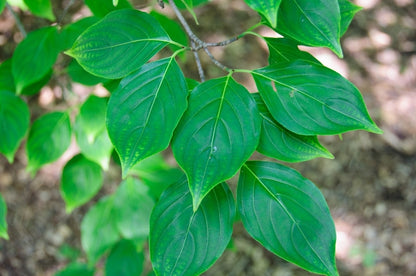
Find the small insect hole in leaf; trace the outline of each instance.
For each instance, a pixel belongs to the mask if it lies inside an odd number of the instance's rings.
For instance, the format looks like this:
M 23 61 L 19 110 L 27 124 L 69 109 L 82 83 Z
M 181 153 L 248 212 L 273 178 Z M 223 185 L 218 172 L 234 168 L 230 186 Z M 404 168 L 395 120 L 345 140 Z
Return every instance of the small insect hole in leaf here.
M 275 92 L 277 92 L 277 87 L 276 89 L 275 82 L 273 81 L 271 81 L 272 87 Z

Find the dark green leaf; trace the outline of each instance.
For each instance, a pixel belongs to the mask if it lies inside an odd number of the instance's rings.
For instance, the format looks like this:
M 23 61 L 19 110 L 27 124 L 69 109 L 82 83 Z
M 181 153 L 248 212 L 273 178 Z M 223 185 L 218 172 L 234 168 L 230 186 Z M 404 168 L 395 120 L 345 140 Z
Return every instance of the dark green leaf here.
M 114 246 L 119 240 L 119 234 L 114 219 L 115 219 L 113 207 L 113 197 L 104 197 L 90 209 L 82 220 L 81 227 L 81 241 L 83 249 L 87 254 L 90 265 L 94 265 L 98 260 L 106 251 Z
M 323 66 L 302 60 L 284 64 L 276 64 L 253 71 L 253 76 L 260 93 L 274 119 L 291 131 L 303 135 L 324 135 L 339 134 L 348 131 L 360 129 L 376 133 L 382 132 L 371 119 L 359 91 L 354 85 L 339 74 Z
M 53 72 L 53 71 L 51 68 L 41 79 L 23 88 L 23 89 L 20 94 L 23 95 L 34 95 L 40 92 L 41 89 L 48 83 L 52 76 Z
M 0 195 L 0 237 L 4 238 L 4 239 L 8 240 L 9 238 L 7 231 L 7 220 L 6 222 L 7 208 L 6 203 L 1 194 Z
M 229 77 L 209 80 L 196 87 L 192 92 L 189 99 L 189 106 L 175 132 L 172 144 L 174 156 L 187 175 L 193 200 L 195 210 L 206 194 L 214 187 L 221 182 L 232 177 L 239 169 L 244 162 L 249 158 L 256 148 L 259 140 L 260 127 L 260 118 L 255 102 L 246 89 Z
M 104 78 L 115 79 L 126 76 L 144 64 L 160 50 L 172 41 L 157 21 L 153 17 L 146 13 L 131 9 L 113 11 L 100 21 L 86 30 L 75 42 L 72 48 L 65 53 L 75 58 L 84 69 L 91 73 Z
M 131 241 L 125 240 L 121 240 L 112 250 L 106 262 L 105 269 L 106 275 L 111 276 L 140 276 L 143 270 L 144 256 L 142 252 L 138 252 L 135 246 Z
M 56 27 L 45 27 L 34 31 L 28 34 L 28 36 L 21 42 L 17 46 L 12 58 L 12 72 L 16 86 L 17 94 L 21 94 L 24 88 L 40 80 L 49 73 L 58 56 L 60 49 L 58 41 L 58 35 Z
M 278 38 L 264 37 L 265 40 L 269 49 L 269 58 L 268 60 L 270 65 L 280 63 L 285 63 L 299 59 L 305 60 L 316 63 L 320 65 L 321 63 L 310 54 L 306 52 L 299 50 L 298 46 L 295 41 L 287 38 Z
M 59 35 L 60 39 L 61 47 L 62 50 L 66 50 L 72 47 L 73 44 L 80 35 L 88 28 L 94 24 L 98 22 L 99 18 L 92 16 L 88 17 L 85 17 L 77 21 L 71 23 L 65 26 L 64 27 Z
M 58 159 L 65 151 L 69 146 L 71 138 L 71 128 L 68 114 L 63 112 L 53 112 L 44 115 L 35 120 L 30 130 L 26 147 L 28 159 L 27 171 L 34 173 L 45 164 L 50 163 Z
M 271 26 L 272 28 L 276 28 L 278 11 L 282 0 L 245 0 L 248 6 L 249 6 L 263 16 L 268 22 Z
M 116 224 L 119 231 L 124 238 L 132 240 L 146 239 L 149 234 L 149 221 L 154 203 L 153 199 L 148 196 L 148 188 L 138 180 L 134 178 L 128 178 L 121 183 L 115 194 L 114 203 L 114 212 Z
M 322 46 L 327 47 L 335 52 L 340 58 L 343 55 L 340 43 L 340 26 L 341 18 L 338 0 L 318 0 L 314 1 L 306 0 L 283 0 L 279 9 L 276 31 L 281 34 L 292 38 L 305 45 L 312 46 Z
M 13 163 L 14 157 L 15 154 L 29 127 L 30 114 L 29 109 L 26 103 L 12 92 L 4 91 L 0 91 L 0 153 L 4 154 L 10 163 Z
M 107 79 L 98 77 L 89 73 L 82 68 L 75 59 L 73 59 L 67 68 L 67 72 L 71 79 L 75 82 L 80 83 L 87 86 L 93 86 L 103 82 L 107 81 Z
M 309 160 L 318 157 L 334 158 L 332 154 L 319 143 L 317 136 L 305 136 L 294 133 L 286 129 L 274 120 L 263 101 L 258 93 L 252 94 L 256 100 L 262 119 L 262 129 L 260 137 L 260 142 L 256 150 L 267 156 L 288 162 L 300 162 Z
M 103 178 L 101 169 L 99 165 L 85 158 L 83 155 L 80 154 L 75 156 L 67 163 L 63 169 L 60 188 L 61 194 L 66 204 L 66 209 L 67 213 L 89 201 L 99 190 L 103 183 Z
M 54 275 L 57 276 L 93 276 L 94 274 L 94 270 L 93 268 L 89 268 L 86 264 L 80 263 L 71 263 L 65 268 L 59 271 Z
M 53 13 L 52 6 L 50 0 L 23 0 L 31 12 L 35 15 L 40 17 L 45 18 L 51 21 L 55 21 L 55 17 Z
M 340 28 L 341 26 L 340 32 L 341 36 L 344 35 L 348 28 L 353 18 L 357 12 L 361 10 L 361 7 L 355 5 L 349 1 L 347 0 L 338 0 L 340 9 L 341 19 L 341 23 Z
M 237 203 L 243 224 L 252 237 L 258 241 L 266 248 L 275 254 L 311 272 L 333 276 L 338 275 L 335 263 L 335 246 L 336 238 L 335 227 L 327 205 L 323 196 L 314 184 L 294 170 L 279 164 L 270 162 L 249 161 L 242 168 L 237 190 Z
M 98 17 L 103 17 L 107 15 L 109 13 L 115 10 L 130 8 L 131 9 L 132 7 L 128 0 L 119 0 L 117 5 L 113 5 L 113 1 L 111 0 L 85 0 L 85 3 L 89 8 L 94 15 Z
M 174 58 L 167 58 L 146 64 L 137 71 L 122 80 L 119 87 L 112 95 L 108 104 L 107 117 L 107 127 L 110 138 L 116 149 L 120 157 L 122 166 L 123 178 L 127 175 L 128 170 L 139 161 L 166 148 L 170 141 L 173 131 L 178 123 L 187 106 L 187 97 L 188 93 L 184 76 L 181 71 Z
M 153 267 L 158 275 L 187 275 L 192 276 L 200 274 L 209 268 L 221 255 L 230 241 L 235 214 L 235 203 L 231 192 L 225 183 L 216 186 L 204 199 L 195 213 L 193 211 L 193 200 L 188 188 L 186 178 L 181 179 L 183 180 L 171 186 L 165 191 L 153 210 L 150 222 L 150 237 L 149 241 L 150 255 Z
M 6 91 L 15 92 L 15 85 L 13 76 L 12 71 L 12 61 L 11 59 L 7 59 L 0 64 L 0 90 Z

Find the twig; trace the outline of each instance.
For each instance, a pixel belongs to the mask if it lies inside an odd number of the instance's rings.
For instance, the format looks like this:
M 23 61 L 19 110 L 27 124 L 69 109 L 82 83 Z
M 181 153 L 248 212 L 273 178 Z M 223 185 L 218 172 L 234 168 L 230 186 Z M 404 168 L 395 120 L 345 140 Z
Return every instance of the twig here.
M 231 69 L 219 62 L 211 53 L 205 46 L 204 48 L 203 48 L 206 53 L 214 64 L 223 70 L 230 73 Z
M 197 52 L 198 51 L 193 51 L 193 52 L 197 66 L 199 75 L 200 77 L 201 82 L 203 82 L 205 81 L 205 77 L 204 73 L 199 56 Z M 195 47 L 195 42 L 193 41 L 191 41 L 191 46 L 194 47 Z
M 65 7 L 60 18 L 57 23 L 59 25 L 61 25 L 62 22 L 69 9 L 74 3 L 75 0 L 70 0 L 70 2 Z
M 26 37 L 27 35 L 27 33 L 20 19 L 14 11 L 7 1 L 6 2 L 6 6 L 7 8 L 11 13 L 15 20 L 17 26 L 23 37 Z

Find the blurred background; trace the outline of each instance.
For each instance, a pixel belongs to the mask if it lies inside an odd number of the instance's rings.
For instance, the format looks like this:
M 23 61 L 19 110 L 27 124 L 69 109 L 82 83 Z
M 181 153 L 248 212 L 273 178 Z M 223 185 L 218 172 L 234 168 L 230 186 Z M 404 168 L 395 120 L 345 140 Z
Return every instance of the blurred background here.
M 362 6 L 363 10 L 357 14 L 342 41 L 345 57 L 341 61 L 327 49 L 302 48 L 309 51 L 325 65 L 339 72 L 355 84 L 362 93 L 371 115 L 384 132 L 383 136 L 357 131 L 345 134 L 341 139 L 337 136 L 321 136 L 321 141 L 335 156 L 335 160 L 317 159 L 303 163 L 290 165 L 315 183 L 321 190 L 326 198 L 336 225 L 338 239 L 336 253 L 340 275 L 416 275 L 416 2 L 412 0 L 354 0 L 355 4 Z M 80 221 L 90 205 L 83 206 L 69 215 L 65 213 L 64 203 L 59 193 L 60 174 L 63 164 L 70 159 L 76 149 L 72 149 L 57 162 L 46 166 L 33 178 L 25 171 L 26 157 L 21 147 L 12 166 L 0 155 L 0 192 L 4 197 L 8 206 L 9 241 L 0 240 L 0 275 L 52 275 L 66 264 L 72 255 L 77 255 L 80 248 Z M 205 275 L 270 275 L 281 276 L 312 275 L 280 259 L 261 247 L 245 233 L 241 225 L 236 223 L 233 245 Z M 198 35 L 206 41 L 216 42 L 239 34 L 259 21 L 258 15 L 248 9 L 243 0 L 215 0 L 206 5 L 195 9 L 200 25 L 192 27 Z M 250 69 L 267 65 L 267 47 L 256 37 L 246 37 L 224 49 L 215 48 L 212 53 L 227 66 Z M 33 114 L 39 114 L 67 104 L 65 100 L 65 87 L 57 84 L 68 81 L 58 74 L 39 95 L 28 99 Z M 0 63 L 10 57 L 16 45 L 22 39 L 10 11 L 6 10 L 0 15 Z M 72 2 L 64 20 L 70 21 L 89 14 L 83 5 L 83 1 L 51 1 L 58 16 Z M 120 181 L 120 170 L 116 167 L 107 173 L 104 187 L 96 199 L 113 191 Z M 49 23 L 15 9 L 28 32 Z M 79 100 L 83 100 L 92 89 L 98 93 L 104 93 L 100 87 L 88 88 L 77 84 L 71 88 Z M 198 78 L 196 66 L 191 57 L 183 65 L 186 76 Z M 220 76 L 222 72 L 216 67 L 209 65 L 209 59 L 202 55 L 202 62 L 208 65 L 206 72 L 208 77 Z M 255 92 L 254 82 L 245 75 L 237 75 L 236 79 Z M 261 35 L 276 36 L 268 28 L 261 28 L 257 30 Z M 133 1 L 138 8 L 146 7 L 146 1 Z M 168 7 L 161 12 L 172 14 Z

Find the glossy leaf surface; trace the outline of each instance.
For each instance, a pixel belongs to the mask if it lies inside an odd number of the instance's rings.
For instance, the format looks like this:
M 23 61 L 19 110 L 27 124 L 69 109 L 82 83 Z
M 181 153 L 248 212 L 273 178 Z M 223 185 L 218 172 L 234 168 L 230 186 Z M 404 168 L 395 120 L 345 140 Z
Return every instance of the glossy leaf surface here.
M 276 163 L 256 161 L 249 161 L 242 168 L 237 190 L 237 203 L 243 224 L 252 237 L 273 253 L 311 272 L 328 275 L 338 275 L 335 263 L 335 244 L 336 238 L 335 227 L 324 198 L 317 187 L 310 181 L 294 170 Z
M 268 22 L 273 28 L 276 28 L 278 11 L 282 0 L 245 0 L 248 6 L 249 6 L 254 10 L 261 14 Z
M 338 0 L 318 0 L 314 1 L 306 0 L 283 0 L 279 9 L 276 31 L 281 34 L 296 40 L 305 45 L 318 47 L 322 46 L 330 48 L 333 51 L 340 57 L 343 55 L 340 43 L 340 26 L 341 18 Z
M 262 119 L 262 129 L 260 137 L 260 141 L 258 146 L 257 151 L 267 156 L 287 162 L 300 162 L 309 160 L 318 157 L 334 158 L 332 154 L 319 143 L 317 136 L 309 136 L 299 135 L 288 130 L 274 120 L 258 93 L 252 94 L 256 100 Z
M 354 85 L 339 74 L 325 67 L 302 60 L 284 64 L 276 64 L 252 71 L 258 89 L 262 97 L 274 119 L 291 131 L 303 135 L 324 135 L 339 134 L 348 131 L 360 129 L 376 133 L 382 133 L 372 120 L 369 115 L 360 93 Z
M 13 163 L 15 154 L 29 127 L 30 114 L 29 109 L 26 103 L 12 92 L 4 91 L 0 91 L 0 153 L 4 154 L 9 163 Z
M 67 213 L 89 201 L 99 190 L 103 183 L 103 177 L 101 169 L 99 165 L 87 159 L 82 155 L 80 154 L 75 156 L 67 163 L 63 169 L 60 188 L 61 194 L 66 204 L 66 209 Z
M 154 203 L 153 199 L 148 194 L 148 188 L 138 180 L 134 178 L 128 178 L 124 181 L 123 181 L 117 190 L 114 197 L 114 212 L 116 225 L 118 230 L 123 237 L 131 240 L 146 239 L 149 234 L 149 224 L 150 216 Z
M 298 46 L 295 41 L 285 38 L 279 38 L 265 37 L 266 42 L 269 50 L 269 58 L 268 60 L 270 65 L 275 64 L 281 63 L 285 63 L 299 59 L 309 61 L 314 63 L 321 64 L 317 59 L 307 52 L 299 50 Z
M 108 257 L 106 262 L 105 269 L 106 275 L 125 276 L 140 276 L 142 272 L 143 268 L 144 260 L 144 255 L 142 252 L 138 252 L 135 245 L 130 241 L 126 240 L 122 240 L 117 244 L 115 245 Z
M 6 218 L 7 212 L 7 208 L 6 203 L 1 194 L 0 195 L 0 237 L 5 239 L 8 240 L 9 238 L 7 231 L 8 228 Z
M 139 68 L 171 41 L 169 37 L 157 21 L 149 14 L 139 11 L 131 9 L 124 9 L 111 12 L 107 16 L 97 23 L 86 30 L 75 42 L 72 48 L 65 53 L 75 58 L 84 69 L 93 74 L 104 78 L 115 79 L 124 77 Z
M 71 263 L 65 268 L 59 271 L 54 275 L 57 276 L 93 276 L 94 274 L 94 269 L 90 268 L 85 264 L 81 263 Z
M 51 2 L 51 0 L 24 0 L 24 2 L 32 13 L 37 16 L 44 18 L 45 18 L 51 21 L 55 21 L 55 17 L 53 13 Z
M 69 146 L 71 138 L 71 128 L 68 114 L 63 112 L 53 112 L 44 115 L 35 120 L 30 130 L 26 147 L 28 159 L 27 171 L 34 173 L 43 165 L 57 160 L 65 151 Z
M 21 94 L 24 88 L 40 80 L 49 73 L 57 58 L 60 48 L 58 40 L 58 35 L 56 27 L 45 27 L 29 33 L 25 39 L 17 45 L 12 58 L 12 71 L 17 89 L 16 93 Z
M 192 92 L 189 99 L 189 106 L 175 132 L 172 144 L 174 156 L 187 175 L 195 209 L 209 191 L 219 183 L 232 177 L 239 169 L 244 162 L 249 158 L 256 148 L 259 140 L 260 124 L 260 117 L 255 102 L 246 89 L 229 77 L 209 80 L 196 87 Z
M 192 276 L 200 274 L 209 268 L 221 255 L 230 241 L 235 214 L 235 203 L 231 192 L 225 183 L 216 186 L 204 199 L 196 212 L 193 212 L 192 196 L 189 191 L 186 178 L 171 186 L 165 191 L 153 210 L 150 223 L 150 238 L 149 245 L 152 264 L 157 275 L 187 275 Z
M 110 138 L 118 153 L 122 164 L 123 178 L 127 175 L 128 170 L 139 161 L 166 148 L 171 140 L 172 134 L 187 106 L 187 97 L 188 93 L 184 76 L 176 62 L 173 58 L 166 58 L 145 65 L 133 74 L 123 79 L 118 88 L 112 95 L 108 104 L 107 117 L 107 127 Z
M 84 250 L 87 253 L 89 264 L 94 265 L 103 254 L 117 243 L 119 239 L 119 234 L 114 220 L 113 201 L 113 197 L 106 197 L 102 199 L 91 208 L 84 217 L 81 224 L 81 243 Z
M 358 6 L 352 3 L 348 0 L 338 0 L 340 9 L 341 19 L 341 23 L 340 28 L 341 26 L 340 32 L 341 36 L 344 35 L 348 28 L 353 18 L 357 12 L 361 10 L 361 7 Z
M 116 6 L 113 4 L 113 0 L 85 0 L 85 3 L 94 15 L 98 17 L 103 17 L 107 15 L 109 13 L 116 10 L 122 9 L 133 8 L 128 0 L 119 0 Z
M 98 17 L 91 16 L 89 17 L 85 17 L 81 19 L 71 23 L 63 27 L 62 31 L 59 34 L 60 41 L 62 50 L 66 50 L 72 47 L 73 44 L 80 35 L 88 28 L 99 21 Z

